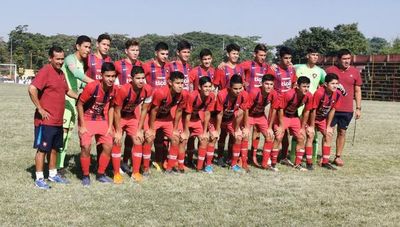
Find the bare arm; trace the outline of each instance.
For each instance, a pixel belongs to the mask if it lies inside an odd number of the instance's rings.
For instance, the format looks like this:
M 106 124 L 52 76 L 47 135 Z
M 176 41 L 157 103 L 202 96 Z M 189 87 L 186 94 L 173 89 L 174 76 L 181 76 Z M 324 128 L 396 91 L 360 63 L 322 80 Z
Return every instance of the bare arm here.
M 38 90 L 35 86 L 31 85 L 28 88 L 28 92 L 33 103 L 42 117 L 42 119 L 48 119 L 50 115 L 47 111 L 42 108 L 38 97 Z
M 361 87 L 359 86 L 355 86 L 355 95 L 356 107 L 355 118 L 358 119 L 361 117 L 361 98 L 362 100 L 361 91 Z
M 72 89 L 69 89 L 67 93 L 65 94 L 69 97 L 77 100 L 78 98 L 78 94 L 73 91 Z
M 79 133 L 83 134 L 83 133 L 87 132 L 85 123 L 84 116 L 83 104 L 81 100 L 78 100 L 77 107 L 78 116 L 79 126 Z

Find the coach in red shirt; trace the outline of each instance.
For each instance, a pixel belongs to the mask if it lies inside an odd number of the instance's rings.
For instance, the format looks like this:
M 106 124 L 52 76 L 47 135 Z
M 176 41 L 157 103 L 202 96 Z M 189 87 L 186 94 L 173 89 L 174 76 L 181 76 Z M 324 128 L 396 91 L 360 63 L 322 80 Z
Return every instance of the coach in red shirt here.
M 341 158 L 342 153 L 344 148 L 345 142 L 346 131 L 351 120 L 353 116 L 353 99 L 355 96 L 356 105 L 355 118 L 359 119 L 361 115 L 361 89 L 362 81 L 360 73 L 358 69 L 350 65 L 351 61 L 351 52 L 347 49 L 342 49 L 338 51 L 338 65 L 332 66 L 327 68 L 326 71 L 328 73 L 333 73 L 338 75 L 341 86 L 338 87 L 342 89 L 344 96 L 340 107 L 337 108 L 331 125 L 332 127 L 337 124 L 336 155 L 334 162 L 337 166 L 343 166 L 343 161 Z
M 62 48 L 58 47 L 52 47 L 49 51 L 49 60 L 50 64 L 45 65 L 42 69 L 40 69 L 28 90 L 31 99 L 36 108 L 34 118 L 35 134 L 35 138 L 33 147 L 38 149 L 35 157 L 36 175 L 35 185 L 41 189 L 50 189 L 50 187 L 44 180 L 43 168 L 45 155 L 50 152 L 49 169 L 49 176 L 47 180 L 58 183 L 69 183 L 66 179 L 57 174 L 56 161 L 57 151 L 62 147 L 63 141 L 63 117 L 65 101 L 65 93 L 72 98 L 77 99 L 77 94 L 68 88 L 64 75 L 61 69 L 64 61 L 64 52 Z

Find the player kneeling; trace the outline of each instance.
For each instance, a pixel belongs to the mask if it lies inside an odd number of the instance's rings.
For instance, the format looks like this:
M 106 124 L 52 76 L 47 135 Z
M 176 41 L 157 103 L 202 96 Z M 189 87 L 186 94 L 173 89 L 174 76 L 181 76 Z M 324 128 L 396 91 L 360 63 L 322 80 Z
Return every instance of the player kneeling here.
M 105 175 L 105 171 L 109 163 L 113 140 L 113 115 L 114 109 L 110 104 L 115 96 L 116 88 L 114 84 L 116 77 L 115 67 L 113 63 L 104 62 L 101 69 L 102 79 L 91 82 L 85 87 L 78 101 L 77 106 L 79 122 L 79 134 L 81 150 L 80 158 L 81 166 L 83 174 L 82 183 L 85 187 L 90 185 L 89 169 L 91 160 L 90 156 L 91 142 L 94 135 L 97 144 L 102 144 L 103 150 L 98 159 L 99 163 L 96 177 L 99 182 L 106 183 L 112 182 L 112 180 Z
M 204 161 L 206 160 L 205 172 L 210 173 L 214 172 L 211 165 L 214 153 L 214 146 L 208 150 L 208 143 L 209 137 L 208 133 L 210 117 L 210 112 L 214 110 L 215 100 L 215 96 L 212 90 L 212 83 L 210 77 L 205 76 L 199 79 L 199 84 L 198 88 L 189 94 L 185 110 L 186 114 L 184 124 L 189 131 L 188 134 L 192 137 L 197 137 L 199 141 L 198 150 L 198 156 L 196 169 L 200 172 L 203 168 Z
M 278 121 L 275 121 L 274 130 L 275 128 L 275 137 L 273 149 L 271 153 L 271 168 L 277 171 L 276 165 L 279 148 L 283 138 L 284 133 L 288 128 L 291 135 L 294 136 L 297 142 L 296 151 L 295 168 L 301 171 L 307 171 L 307 169 L 303 168 L 301 164 L 304 153 L 305 131 L 306 124 L 309 117 L 310 110 L 312 109 L 312 95 L 309 91 L 310 79 L 306 77 L 302 76 L 297 79 L 297 83 L 296 87 L 281 95 L 280 106 L 278 113 Z M 298 114 L 298 109 L 300 106 L 305 105 L 301 120 Z
M 331 124 L 335 113 L 336 108 L 340 105 L 342 99 L 341 92 L 337 89 L 339 82 L 338 76 L 332 73 L 326 74 L 324 86 L 321 86 L 315 93 L 313 99 L 313 110 L 310 117 L 309 126 L 307 129 L 309 128 L 314 132 L 314 126 L 321 132 L 323 136 L 322 153 L 322 158 L 321 167 L 331 170 L 337 170 L 329 161 L 333 131 Z M 312 165 L 312 161 L 310 161 L 312 154 L 312 143 L 313 137 L 307 139 L 306 150 L 306 156 L 311 156 L 307 158 L 307 166 Z
M 277 110 L 279 107 L 279 103 L 278 96 L 277 92 L 273 89 L 274 85 L 274 75 L 267 74 L 262 77 L 261 87 L 253 88 L 249 94 L 249 125 L 253 126 L 253 130 L 256 130 L 262 133 L 265 139 L 263 150 L 262 168 L 267 169 L 267 166 L 273 146 L 274 134 L 272 127 L 275 120 Z M 271 104 L 268 116 L 268 119 L 266 115 L 265 109 L 269 104 Z
M 119 172 L 120 168 L 121 150 L 121 141 L 123 132 L 125 131 L 127 136 L 133 141 L 134 145 L 131 151 L 132 163 L 132 179 L 138 182 L 142 181 L 142 176 L 139 171 L 141 166 L 142 158 L 148 162 L 149 162 L 151 154 L 151 149 L 143 149 L 144 137 L 144 124 L 148 109 L 152 96 L 152 89 L 150 85 L 145 84 L 145 76 L 143 68 L 140 66 L 133 66 L 131 73 L 132 80 L 128 83 L 121 86 L 117 92 L 114 104 L 114 122 L 116 130 L 115 139 L 115 143 L 112 150 L 112 160 L 114 171 L 114 183 L 122 183 L 123 179 Z

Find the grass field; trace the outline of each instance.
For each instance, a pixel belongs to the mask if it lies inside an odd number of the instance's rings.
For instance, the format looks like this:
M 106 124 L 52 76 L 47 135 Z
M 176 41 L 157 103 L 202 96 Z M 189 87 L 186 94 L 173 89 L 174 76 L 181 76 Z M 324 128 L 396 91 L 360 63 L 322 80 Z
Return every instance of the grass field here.
M 348 131 L 347 143 L 344 156 L 345 166 L 334 172 L 318 168 L 312 172 L 299 172 L 280 165 L 280 173 L 275 173 L 253 168 L 250 174 L 237 175 L 226 169 L 216 168 L 215 174 L 209 175 L 192 172 L 183 175 L 169 176 L 154 171 L 151 177 L 140 184 L 133 183 L 126 176 L 124 185 L 103 185 L 93 181 L 89 188 L 82 187 L 75 173 L 77 168 L 75 158 L 79 151 L 78 140 L 75 129 L 70 149 L 68 178 L 73 182 L 68 185 L 54 185 L 48 192 L 34 188 L 32 176 L 35 152 L 32 148 L 33 136 L 33 106 L 27 94 L 27 87 L 11 84 L 0 84 L 0 151 L 0 205 L 0 226 L 26 225 L 31 226 L 43 225 L 48 226 L 196 226 L 210 225 L 215 226 L 281 226 L 285 225 L 304 226 L 334 226 L 341 225 L 374 226 L 398 226 L 400 222 L 400 161 L 399 157 L 400 145 L 400 103 L 363 101 L 363 117 L 357 123 L 357 133 L 355 145 L 351 146 L 354 122 Z

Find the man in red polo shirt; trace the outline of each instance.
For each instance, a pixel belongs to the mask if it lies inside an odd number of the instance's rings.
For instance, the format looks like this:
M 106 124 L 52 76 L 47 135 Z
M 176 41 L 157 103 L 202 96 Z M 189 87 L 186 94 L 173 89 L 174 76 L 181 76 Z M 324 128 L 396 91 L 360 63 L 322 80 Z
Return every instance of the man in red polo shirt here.
M 312 153 L 313 147 L 312 149 L 314 133 L 314 128 L 321 132 L 323 136 L 322 157 L 321 167 L 331 170 L 336 170 L 336 167 L 335 167 L 329 163 L 329 158 L 330 154 L 331 144 L 333 133 L 333 128 L 331 127 L 331 123 L 334 117 L 335 111 L 340 105 L 343 98 L 340 91 L 337 90 L 338 84 L 338 76 L 332 73 L 328 73 L 325 78 L 325 81 L 324 85 L 318 88 L 313 97 L 313 109 L 310 115 L 310 119 L 308 124 L 307 131 L 310 131 L 307 134 L 307 140 L 305 149 L 306 153 L 307 161 L 307 169 L 313 170 Z
M 242 167 L 248 172 L 247 160 L 248 144 L 248 93 L 243 88 L 243 81 L 241 76 L 237 75 L 233 75 L 230 79 L 230 86 L 221 90 L 217 96 L 215 109 L 218 113 L 215 125 L 216 131 L 221 132 L 221 130 L 227 131 L 228 133 L 234 137 L 234 143 L 232 147 L 232 152 L 231 167 L 234 172 L 241 172 L 241 168 L 238 164 L 239 155 L 242 159 Z
M 297 79 L 297 84 L 295 88 L 289 90 L 281 95 L 280 107 L 278 113 L 278 118 L 274 125 L 275 135 L 274 145 L 271 154 L 271 170 L 278 171 L 276 166 L 278 151 L 286 130 L 289 129 L 291 135 L 295 137 L 297 142 L 296 151 L 295 168 L 301 171 L 308 171 L 300 165 L 304 154 L 305 130 L 306 124 L 309 118 L 309 113 L 312 108 L 312 94 L 308 91 L 310 84 L 310 79 L 303 76 Z M 301 120 L 298 114 L 298 109 L 303 105 L 305 105 Z
M 187 91 L 192 90 L 193 90 L 193 85 L 190 85 L 189 74 L 191 70 L 191 66 L 188 62 L 190 58 L 191 50 L 191 45 L 188 41 L 185 40 L 179 41 L 177 45 L 177 50 L 176 52 L 178 59 L 169 63 L 169 71 L 171 72 L 178 71 L 183 73 L 185 77 L 184 80 L 184 85 L 183 89 Z
M 91 142 L 94 136 L 96 140 L 96 144 L 101 144 L 102 150 L 99 158 L 98 156 L 98 167 L 96 179 L 100 182 L 105 183 L 109 183 L 113 181 L 105 175 L 105 171 L 109 163 L 113 140 L 113 119 L 114 107 L 110 105 L 115 96 L 116 88 L 114 84 L 116 77 L 115 67 L 113 63 L 109 62 L 105 62 L 102 66 L 101 71 L 102 75 L 101 80 L 96 80 L 88 84 L 84 89 L 78 101 L 77 105 L 79 124 L 79 134 L 81 150 L 80 161 L 83 175 L 82 179 L 82 183 L 85 187 L 90 185 L 89 169 L 91 160 L 90 158 Z
M 108 52 L 110 48 L 111 40 L 111 39 L 110 35 L 106 34 L 102 34 L 98 36 L 96 44 L 96 52 L 92 54 L 89 55 L 87 59 L 87 68 L 86 75 L 92 79 L 97 80 L 101 79 L 101 72 L 102 64 L 105 62 L 112 62 L 111 58 L 108 56 Z
M 50 153 L 49 168 L 49 175 L 48 179 L 53 182 L 60 183 L 68 183 L 68 181 L 61 176 L 57 174 L 56 163 L 57 157 L 57 153 L 63 145 L 63 117 L 65 101 L 65 94 L 72 98 L 77 99 L 77 94 L 68 88 L 65 77 L 61 69 L 64 61 L 64 51 L 59 47 L 52 47 L 49 51 L 49 60 L 50 64 L 46 64 L 42 69 L 40 69 L 28 90 L 31 99 L 36 108 L 34 117 L 35 133 L 35 138 L 33 147 L 38 149 L 35 158 L 36 177 L 35 184 L 39 189 L 50 189 L 50 187 L 44 180 L 43 168 L 45 155 Z
M 154 88 L 159 88 L 167 85 L 167 80 L 169 76 L 170 73 L 168 63 L 168 54 L 169 56 L 168 45 L 164 42 L 160 42 L 156 44 L 155 49 L 155 59 L 149 61 L 142 65 L 144 69 L 145 73 L 146 79 L 147 84 L 151 85 Z
M 133 66 L 141 66 L 142 64 L 140 60 L 138 59 L 140 51 L 139 44 L 135 39 L 130 39 L 125 42 L 125 50 L 126 58 L 119 60 L 114 63 L 116 69 L 117 75 L 117 79 L 116 84 L 123 85 L 131 82 L 132 80 L 131 75 L 131 71 Z M 131 157 L 131 153 L 133 142 L 130 138 L 132 137 L 126 136 L 124 143 L 124 151 L 123 160 L 121 166 L 121 170 L 129 175 L 131 171 L 128 162 Z
M 213 67 L 212 66 L 212 60 L 213 60 L 212 56 L 212 52 L 208 49 L 202 49 L 200 52 L 200 65 L 194 68 L 190 71 L 189 76 L 190 84 L 193 84 L 193 90 L 197 90 L 199 87 L 199 79 L 204 76 L 210 77 L 212 82 L 213 80 L 215 71 Z
M 215 74 L 213 82 L 215 86 L 216 87 L 220 90 L 221 90 L 229 86 L 229 81 L 232 76 L 236 74 L 242 77 L 242 80 L 244 80 L 244 72 L 242 67 L 238 62 L 239 58 L 240 48 L 237 44 L 230 44 L 226 46 L 227 58 L 228 59 L 226 63 L 222 63 L 221 66 L 223 69 L 218 68 L 215 70 Z
M 337 129 L 336 148 L 336 157 L 333 163 L 339 166 L 343 166 L 343 161 L 341 158 L 343 151 L 345 143 L 346 131 L 351 120 L 353 116 L 354 111 L 353 102 L 354 98 L 356 103 L 355 118 L 356 120 L 360 118 L 361 114 L 361 89 L 362 81 L 360 71 L 356 68 L 350 65 L 351 63 L 351 52 L 347 49 L 342 49 L 338 51 L 337 59 L 338 57 L 338 64 L 327 68 L 326 71 L 328 73 L 333 73 L 338 75 L 340 84 L 339 88 L 344 88 L 346 94 L 343 98 L 342 103 L 336 110 L 335 115 L 332 122 L 332 126 L 338 125 Z
M 190 134 L 189 138 L 197 137 L 199 141 L 198 150 L 198 156 L 196 169 L 200 172 L 203 168 L 204 161 L 207 157 L 206 161 L 207 165 L 205 170 L 208 174 L 213 172 L 211 164 L 213 156 L 207 155 L 208 149 L 208 140 L 209 138 L 208 133 L 210 117 L 210 113 L 214 110 L 215 102 L 215 96 L 212 90 L 212 83 L 210 77 L 205 76 L 200 78 L 199 83 L 199 89 L 194 91 L 189 94 L 186 104 L 185 113 L 186 113 L 185 120 L 184 124 L 189 131 L 188 134 Z
M 139 171 L 143 157 L 144 161 L 150 162 L 151 149 L 143 150 L 144 136 L 143 132 L 144 128 L 144 122 L 147 114 L 148 108 L 152 100 L 152 90 L 151 86 L 145 83 L 144 69 L 140 66 L 133 66 L 130 77 L 132 78 L 131 82 L 121 86 L 117 93 L 114 103 L 114 121 L 116 130 L 115 139 L 116 142 L 113 147 L 112 154 L 112 160 L 114 171 L 114 183 L 122 183 L 122 177 L 119 173 L 120 165 L 121 148 L 120 144 L 124 130 L 127 136 L 133 141 L 134 145 L 131 150 L 132 164 L 132 179 L 139 182 L 143 179 Z
M 131 71 L 133 66 L 142 66 L 141 62 L 138 58 L 140 53 L 139 42 L 134 39 L 130 39 L 125 42 L 125 50 L 126 58 L 124 59 L 119 60 L 114 63 L 116 69 L 117 75 L 117 79 L 116 83 L 120 85 L 123 85 L 131 82 L 132 78 L 131 77 Z
M 263 157 L 261 166 L 265 169 L 267 168 L 268 160 L 269 160 L 271 151 L 273 147 L 274 132 L 272 127 L 276 117 L 276 113 L 279 106 L 278 93 L 273 89 L 274 83 L 274 76 L 270 74 L 267 74 L 262 77 L 261 83 L 261 87 L 256 88 L 252 89 L 249 93 L 249 126 L 263 134 L 265 139 L 263 149 Z M 264 109 L 270 104 L 271 104 L 269 112 L 267 116 Z M 252 159 L 256 158 L 254 155 Z
M 177 72 L 172 72 L 168 80 L 168 85 L 161 88 L 155 89 L 152 100 L 152 105 L 150 109 L 149 121 L 148 122 L 149 128 L 146 132 L 146 143 L 152 144 L 154 140 L 156 132 L 158 129 L 162 130 L 162 136 L 166 136 L 171 142 L 170 148 L 168 154 L 168 163 L 166 169 L 166 173 L 172 173 L 172 170 L 177 163 L 177 159 L 179 151 L 180 134 L 182 129 L 179 129 L 179 122 L 181 119 L 182 110 L 185 104 L 186 93 L 183 90 L 183 85 L 184 77 L 183 73 L 176 71 Z M 175 106 L 176 110 L 172 111 Z

